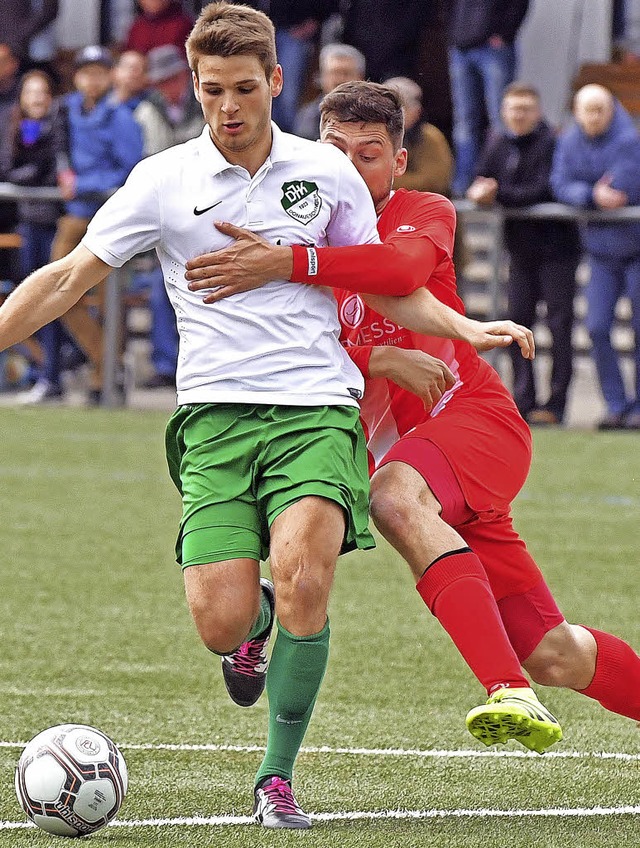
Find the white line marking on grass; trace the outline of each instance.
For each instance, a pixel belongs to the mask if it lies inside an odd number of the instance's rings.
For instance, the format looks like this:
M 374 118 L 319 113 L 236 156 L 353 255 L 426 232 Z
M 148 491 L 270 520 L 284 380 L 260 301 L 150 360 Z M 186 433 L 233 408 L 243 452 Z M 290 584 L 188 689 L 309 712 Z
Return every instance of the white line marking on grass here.
M 640 761 L 640 754 L 617 752 L 550 751 L 541 756 L 532 752 L 516 750 L 487 750 L 465 749 L 454 750 L 422 749 L 343 747 L 322 746 L 318 747 L 305 746 L 301 750 L 302 754 L 347 755 L 373 757 L 401 757 L 453 759 L 460 758 L 484 758 L 531 759 L 539 761 L 546 761 L 554 759 L 589 759 L 631 761 Z M 199 752 L 261 753 L 266 750 L 264 746 L 254 745 L 149 743 L 137 744 L 117 743 L 122 750 L 145 751 Z M 23 749 L 26 743 L 22 742 L 0 741 L 0 748 Z
M 311 817 L 314 821 L 321 822 L 369 820 L 409 820 L 463 818 L 554 818 L 605 817 L 640 814 L 640 806 L 623 806 L 618 807 L 568 808 L 553 808 L 525 810 L 469 809 L 439 810 L 391 810 L 369 811 L 344 811 L 332 813 L 310 813 Z M 221 826 L 254 824 L 253 818 L 249 816 L 220 815 L 208 817 L 182 817 L 158 819 L 124 820 L 111 822 L 109 827 L 130 828 L 192 826 Z M 0 821 L 0 830 L 11 830 L 26 829 L 36 827 L 30 822 Z

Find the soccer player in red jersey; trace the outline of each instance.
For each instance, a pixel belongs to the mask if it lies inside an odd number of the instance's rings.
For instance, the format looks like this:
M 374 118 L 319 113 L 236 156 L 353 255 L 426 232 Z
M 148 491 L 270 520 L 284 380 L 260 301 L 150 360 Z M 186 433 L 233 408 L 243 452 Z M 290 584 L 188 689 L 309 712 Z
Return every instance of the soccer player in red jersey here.
M 195 290 L 223 282 L 223 288 L 206 296 L 212 301 L 275 275 L 304 283 L 334 286 L 339 305 L 343 341 L 368 379 L 361 414 L 367 433 L 372 469 L 371 512 L 377 527 L 409 563 L 422 599 L 445 628 L 488 694 L 488 703 L 471 710 L 466 721 L 471 732 L 488 745 L 514 737 L 528 748 L 542 752 L 562 736 L 558 722 L 535 698 L 521 665 L 537 683 L 574 689 L 596 700 L 613 712 L 640 720 L 640 658 L 623 640 L 597 630 L 566 622 L 539 569 L 513 527 L 510 504 L 525 481 L 531 461 L 531 433 L 497 374 L 466 342 L 424 337 L 411 297 L 399 298 L 391 320 L 374 311 L 381 295 L 404 295 L 426 289 L 461 314 L 452 258 L 455 211 L 447 199 L 434 194 L 392 190 L 393 179 L 406 168 L 406 152 L 402 147 L 402 112 L 396 91 L 371 83 L 347 83 L 325 97 L 322 108 L 322 140 L 340 147 L 354 164 L 369 187 L 380 218 L 378 228 L 383 244 L 340 248 L 267 246 L 245 231 L 223 225 L 238 241 L 232 249 L 235 263 L 241 257 L 244 283 L 230 282 L 223 255 L 208 255 L 186 265 Z M 430 356 L 445 362 L 456 381 L 435 394 L 436 404 L 425 407 L 423 382 Z

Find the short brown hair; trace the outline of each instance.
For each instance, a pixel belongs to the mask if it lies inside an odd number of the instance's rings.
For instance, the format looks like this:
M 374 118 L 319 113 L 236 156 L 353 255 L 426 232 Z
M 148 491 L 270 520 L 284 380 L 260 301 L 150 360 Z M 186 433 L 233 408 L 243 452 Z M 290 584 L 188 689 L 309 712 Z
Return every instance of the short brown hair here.
M 228 57 L 238 55 L 253 55 L 258 58 L 264 69 L 266 76 L 269 80 L 277 64 L 274 26 L 266 14 L 248 6 L 223 1 L 210 3 L 203 8 L 186 42 L 186 51 L 190 68 L 197 76 L 199 58 L 203 55 Z
M 397 89 L 384 85 L 366 81 L 352 81 L 341 84 L 323 98 L 320 106 L 321 118 L 321 130 L 330 118 L 346 123 L 384 123 L 395 150 L 401 148 L 404 134 L 404 118 L 401 98 Z
M 528 96 L 540 101 L 541 98 L 538 89 L 530 83 L 516 81 L 508 85 L 504 90 L 502 96 L 503 100 L 510 96 Z

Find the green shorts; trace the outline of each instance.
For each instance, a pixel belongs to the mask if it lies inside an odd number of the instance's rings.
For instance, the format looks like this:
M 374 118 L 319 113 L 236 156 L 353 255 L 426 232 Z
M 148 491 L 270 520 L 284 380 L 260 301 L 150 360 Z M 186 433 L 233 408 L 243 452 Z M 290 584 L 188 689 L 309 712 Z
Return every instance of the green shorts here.
M 348 406 L 326 407 L 273 406 L 244 404 L 193 404 L 178 407 L 168 423 L 166 431 L 166 452 L 170 474 L 182 497 L 183 511 L 176 547 L 176 559 L 183 567 L 238 558 L 268 559 L 271 523 L 287 507 L 306 496 L 320 496 L 339 503 L 345 510 L 346 528 L 342 551 L 375 547 L 368 527 L 369 484 L 365 441 L 357 408 Z

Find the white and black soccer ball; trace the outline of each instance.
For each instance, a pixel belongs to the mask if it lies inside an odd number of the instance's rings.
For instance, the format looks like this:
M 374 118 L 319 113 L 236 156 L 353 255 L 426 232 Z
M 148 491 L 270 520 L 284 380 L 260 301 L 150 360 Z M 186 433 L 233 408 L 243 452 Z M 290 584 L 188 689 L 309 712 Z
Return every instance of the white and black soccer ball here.
M 16 767 L 15 784 L 18 801 L 29 818 L 42 830 L 60 836 L 77 837 L 91 834 L 105 825 L 115 817 L 124 799 L 128 784 L 127 768 L 123 756 L 111 739 L 95 728 L 83 725 L 68 724 L 51 727 L 36 735 L 26 746 Z

